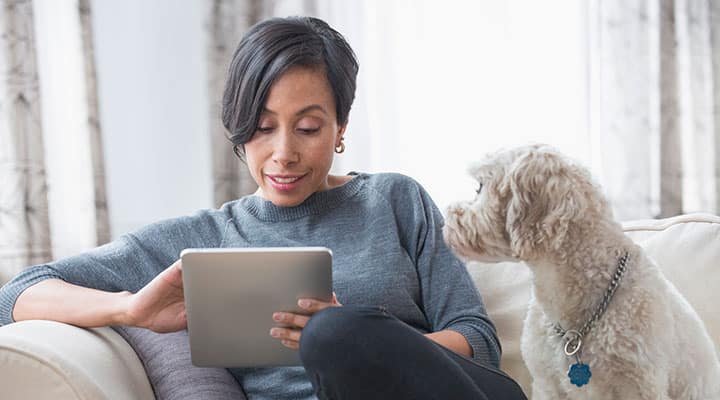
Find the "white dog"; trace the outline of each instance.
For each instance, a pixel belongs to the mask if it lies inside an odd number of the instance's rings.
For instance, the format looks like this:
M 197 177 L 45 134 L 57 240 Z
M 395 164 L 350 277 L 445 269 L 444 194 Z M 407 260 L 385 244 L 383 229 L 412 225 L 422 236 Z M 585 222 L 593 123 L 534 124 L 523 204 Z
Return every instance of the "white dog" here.
M 523 357 L 533 377 L 532 391 L 534 400 L 591 399 L 681 399 L 704 400 L 720 399 L 720 364 L 711 340 L 696 312 L 640 248 L 625 236 L 619 224 L 614 221 L 608 204 L 586 170 L 546 146 L 534 145 L 493 154 L 470 171 L 481 185 L 474 201 L 454 204 L 448 208 L 444 238 L 457 254 L 466 259 L 485 261 L 522 260 L 529 266 L 533 275 L 533 295 L 524 324 L 521 346 Z

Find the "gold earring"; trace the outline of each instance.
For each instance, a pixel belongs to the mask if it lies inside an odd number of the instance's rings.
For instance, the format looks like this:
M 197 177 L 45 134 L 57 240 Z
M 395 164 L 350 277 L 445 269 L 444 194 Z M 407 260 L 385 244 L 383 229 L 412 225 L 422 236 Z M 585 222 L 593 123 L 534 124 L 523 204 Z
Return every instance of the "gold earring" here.
M 340 154 L 344 152 L 345 150 L 344 138 L 341 138 L 340 145 L 335 147 L 335 153 Z

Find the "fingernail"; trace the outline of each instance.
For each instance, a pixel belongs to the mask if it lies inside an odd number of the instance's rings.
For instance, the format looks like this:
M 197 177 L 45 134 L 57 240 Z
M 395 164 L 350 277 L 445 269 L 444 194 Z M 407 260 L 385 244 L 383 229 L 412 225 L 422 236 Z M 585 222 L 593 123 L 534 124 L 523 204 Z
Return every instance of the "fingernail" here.
M 280 336 L 279 335 L 279 329 L 274 328 L 270 330 L 270 335 L 274 337 Z
M 281 319 L 281 314 L 279 313 L 274 313 L 273 315 L 273 319 L 276 321 L 281 321 L 282 317 Z
M 300 299 L 298 303 L 300 307 L 305 308 L 311 307 L 310 306 L 310 301 L 305 299 Z

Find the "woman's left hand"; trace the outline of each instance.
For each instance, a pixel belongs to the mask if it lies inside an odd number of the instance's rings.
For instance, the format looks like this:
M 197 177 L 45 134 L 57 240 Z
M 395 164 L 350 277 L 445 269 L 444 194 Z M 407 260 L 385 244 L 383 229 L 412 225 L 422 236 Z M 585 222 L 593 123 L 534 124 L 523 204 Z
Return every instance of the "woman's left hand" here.
M 277 326 L 272 328 L 270 332 L 271 336 L 280 340 L 283 345 L 292 349 L 298 349 L 302 330 L 305 326 L 313 314 L 328 307 L 334 307 L 343 306 L 338 301 L 334 292 L 333 297 L 331 302 L 325 302 L 315 299 L 304 298 L 298 300 L 298 306 L 308 314 L 298 314 L 286 312 L 277 312 L 273 313 L 273 320 L 284 326 L 281 327 Z

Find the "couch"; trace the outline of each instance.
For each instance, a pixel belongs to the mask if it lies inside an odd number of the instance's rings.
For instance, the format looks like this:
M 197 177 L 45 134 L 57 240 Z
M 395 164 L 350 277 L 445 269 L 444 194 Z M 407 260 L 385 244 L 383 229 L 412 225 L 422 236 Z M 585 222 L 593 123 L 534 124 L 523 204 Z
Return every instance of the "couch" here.
M 117 332 L 109 328 L 84 329 L 49 321 L 25 321 L 0 327 L 0 399 L 154 399 L 154 393 L 140 360 L 134 351 Z M 643 247 L 694 307 L 703 319 L 717 350 L 720 343 L 720 314 L 715 310 L 720 300 L 720 291 L 714 285 L 720 285 L 720 217 L 706 214 L 691 214 L 658 220 L 631 221 L 624 224 L 625 232 Z M 495 323 L 503 346 L 501 368 L 516 379 L 529 395 L 531 379 L 520 355 L 520 337 L 522 324 L 530 294 L 530 272 L 524 265 L 517 263 L 482 264 L 470 262 L 468 269 L 484 298 L 488 312 Z
M 658 265 L 665 275 L 681 292 L 700 315 L 715 345 L 716 353 L 720 348 L 720 314 L 717 310 L 717 305 L 720 301 L 720 292 L 715 285 L 720 285 L 720 217 L 706 214 L 689 214 L 666 219 L 634 221 L 623 223 L 624 232 L 641 246 Z M 470 263 L 468 268 L 478 288 L 482 294 L 489 314 L 496 326 L 503 348 L 501 367 L 519 383 L 530 398 L 531 378 L 520 354 L 520 339 L 523 321 L 531 290 L 531 274 L 526 266 L 516 263 L 504 263 L 492 264 Z

